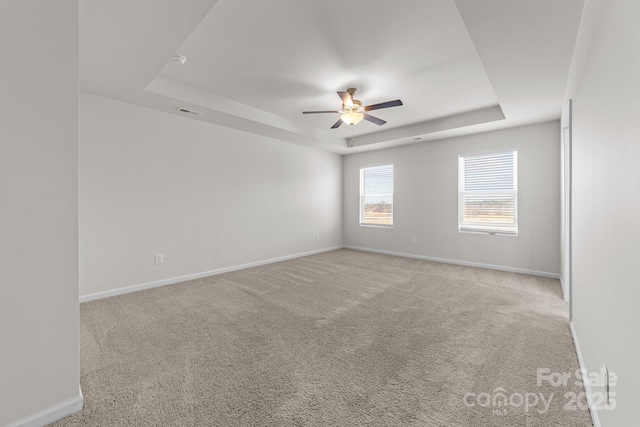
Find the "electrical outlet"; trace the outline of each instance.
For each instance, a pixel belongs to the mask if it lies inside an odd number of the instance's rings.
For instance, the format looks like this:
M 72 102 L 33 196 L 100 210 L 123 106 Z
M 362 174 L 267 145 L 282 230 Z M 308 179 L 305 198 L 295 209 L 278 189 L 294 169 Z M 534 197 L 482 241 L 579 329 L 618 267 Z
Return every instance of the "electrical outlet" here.
M 162 264 L 163 262 L 163 254 L 156 254 L 155 257 L 155 264 Z
M 320 239 L 320 234 L 318 234 L 320 233 L 316 234 L 316 241 L 319 241 Z
M 412 237 L 411 239 L 411 243 L 415 245 L 416 243 L 417 245 L 417 239 L 416 237 Z

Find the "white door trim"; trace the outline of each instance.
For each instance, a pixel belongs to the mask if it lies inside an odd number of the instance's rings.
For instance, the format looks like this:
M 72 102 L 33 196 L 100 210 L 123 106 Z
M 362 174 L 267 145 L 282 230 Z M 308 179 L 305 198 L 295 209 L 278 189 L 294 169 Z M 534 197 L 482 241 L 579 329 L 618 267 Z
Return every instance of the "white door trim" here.
M 570 319 L 572 319 L 572 306 L 571 302 L 572 286 L 572 249 L 571 245 L 572 241 L 572 100 L 570 99 L 563 110 L 561 124 L 561 182 L 562 203 L 561 236 L 562 271 L 561 278 L 564 299 L 568 301 L 570 305 Z

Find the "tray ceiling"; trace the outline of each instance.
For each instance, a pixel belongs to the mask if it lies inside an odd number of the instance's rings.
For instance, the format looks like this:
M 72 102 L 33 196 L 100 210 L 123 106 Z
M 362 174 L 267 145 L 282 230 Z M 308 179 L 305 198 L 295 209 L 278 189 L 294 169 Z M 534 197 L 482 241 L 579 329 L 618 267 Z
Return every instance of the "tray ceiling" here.
M 289 0 L 203 0 L 195 2 L 138 0 L 81 1 L 80 66 L 81 90 L 176 114 L 179 106 L 202 112 L 189 118 L 340 153 L 366 150 L 514 126 L 559 118 L 583 0 L 521 2 L 510 0 L 405 0 L 398 2 L 364 0 L 308 2 Z M 330 131 L 339 114 L 301 115 L 302 110 L 334 110 L 342 106 L 336 91 L 357 87 L 357 97 L 366 105 L 400 98 L 405 105 L 374 112 L 388 123 L 380 127 L 366 121 Z M 172 54 L 184 55 L 188 61 L 182 66 L 171 61 Z

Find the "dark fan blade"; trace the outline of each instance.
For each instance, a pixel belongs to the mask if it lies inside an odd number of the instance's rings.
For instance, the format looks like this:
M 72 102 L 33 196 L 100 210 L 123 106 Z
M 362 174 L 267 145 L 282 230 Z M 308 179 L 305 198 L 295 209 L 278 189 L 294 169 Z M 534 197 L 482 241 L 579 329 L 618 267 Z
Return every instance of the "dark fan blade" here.
M 339 127 L 343 123 L 342 119 L 339 119 L 331 128 L 331 129 L 335 129 Z
M 395 101 L 390 101 L 372 105 L 368 106 L 365 107 L 365 111 L 370 111 L 380 109 L 393 107 L 398 106 L 402 106 L 403 104 L 401 100 L 393 100 Z
M 342 101 L 342 103 L 346 106 L 352 107 L 353 105 L 353 103 L 351 95 L 347 92 L 337 92 Z
M 363 117 L 365 120 L 369 121 L 378 125 L 383 125 L 387 122 L 383 120 L 373 116 L 369 115 L 365 113 Z
M 309 114 L 326 113 L 338 113 L 341 111 L 331 110 L 329 111 L 304 111 L 301 113 L 305 114 Z

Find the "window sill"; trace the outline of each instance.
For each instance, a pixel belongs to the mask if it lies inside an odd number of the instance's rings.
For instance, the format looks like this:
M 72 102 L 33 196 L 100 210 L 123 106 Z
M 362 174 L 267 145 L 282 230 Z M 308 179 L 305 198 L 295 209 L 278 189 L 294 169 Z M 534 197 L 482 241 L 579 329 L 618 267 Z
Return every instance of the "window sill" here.
M 493 236 L 503 236 L 514 237 L 518 237 L 518 233 L 511 233 L 493 232 L 481 231 L 463 230 L 459 230 L 459 233 L 470 234 L 488 235 Z
M 372 228 L 380 228 L 389 229 L 393 228 L 393 225 L 374 224 L 361 224 L 363 223 L 359 224 L 361 227 Z

